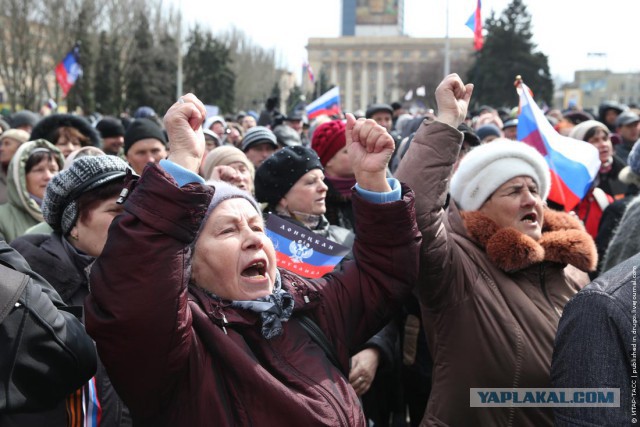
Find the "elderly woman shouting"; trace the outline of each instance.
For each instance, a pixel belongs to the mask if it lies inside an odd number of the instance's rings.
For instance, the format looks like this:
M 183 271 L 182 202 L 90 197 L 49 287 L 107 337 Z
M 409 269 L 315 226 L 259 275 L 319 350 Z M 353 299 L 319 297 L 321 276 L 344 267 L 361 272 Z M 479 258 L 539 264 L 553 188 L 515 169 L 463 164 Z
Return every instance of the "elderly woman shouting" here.
M 420 127 L 395 176 L 416 190 L 416 213 L 425 244 L 422 249 L 422 272 L 417 291 L 419 296 L 427 338 L 434 360 L 432 389 L 422 425 L 487 426 L 540 426 L 553 424 L 551 408 L 533 407 L 517 408 L 507 404 L 502 407 L 470 407 L 470 388 L 550 388 L 550 364 L 557 325 L 564 305 L 589 279 L 586 272 L 595 269 L 597 256 L 594 243 L 579 222 L 568 215 L 546 209 L 545 201 L 550 185 L 549 170 L 543 157 L 533 148 L 521 142 L 498 140 L 471 150 L 450 179 L 463 138 L 456 128 L 465 117 L 473 87 L 462 83 L 457 74 L 446 77 L 436 90 L 438 116 L 435 122 Z M 452 199 L 445 210 L 449 181 Z
M 131 411 L 136 425 L 201 426 L 281 425 L 322 426 L 363 426 L 365 421 L 355 392 L 342 372 L 347 371 L 349 354 L 383 326 L 411 292 L 411 285 L 417 280 L 420 239 L 413 210 L 412 192 L 384 176 L 393 148 L 393 140 L 373 121 L 349 117 L 347 138 L 358 181 L 354 203 L 358 217 L 354 258 L 340 271 L 312 281 L 277 268 L 275 250 L 265 231 L 263 219 L 255 200 L 248 193 L 223 182 L 209 188 L 197 174 L 205 148 L 200 128 L 206 113 L 203 104 L 190 93 L 169 109 L 164 119 L 172 147 L 169 159 L 147 166 L 138 182 L 129 181 L 124 211 L 111 226 L 106 246 L 91 271 L 91 294 L 86 303 L 86 323 L 114 385 Z M 323 341 L 303 328 L 302 318 L 311 319 L 327 339 Z

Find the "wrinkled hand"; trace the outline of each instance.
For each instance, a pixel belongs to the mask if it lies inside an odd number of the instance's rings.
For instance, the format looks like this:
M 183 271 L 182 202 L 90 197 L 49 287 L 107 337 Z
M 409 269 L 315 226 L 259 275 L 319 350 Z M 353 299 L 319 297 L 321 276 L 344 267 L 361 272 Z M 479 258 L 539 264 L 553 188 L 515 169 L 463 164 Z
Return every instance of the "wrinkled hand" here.
M 345 132 L 346 138 L 346 145 L 356 180 L 361 188 L 371 191 L 380 192 L 389 192 L 391 189 L 386 179 L 387 166 L 394 151 L 395 144 L 393 139 L 386 129 L 370 119 L 356 119 L 352 114 L 346 113 L 347 120 Z
M 201 162 L 205 152 L 205 146 L 204 135 L 202 131 L 202 124 L 206 116 L 206 111 L 202 102 L 194 95 L 190 93 L 180 97 L 179 101 L 173 104 L 166 113 L 163 120 L 165 128 L 167 132 L 170 144 L 170 151 L 168 159 L 196 173 L 198 173 Z
M 453 127 L 456 127 L 463 122 L 467 114 L 469 103 L 473 90 L 473 84 L 464 84 L 457 74 L 453 73 L 446 76 L 436 89 L 435 94 L 438 110 L 437 120 L 444 123 L 448 124 Z
M 379 353 L 377 349 L 373 348 L 367 348 L 354 355 L 351 359 L 351 369 L 349 375 L 349 381 L 359 397 L 368 391 L 374 379 L 379 363 Z
M 504 128 L 504 124 L 502 120 L 496 112 L 487 112 L 480 115 L 477 120 L 475 125 L 476 129 L 481 126 L 488 124 L 493 124 L 500 129 Z
M 223 181 L 233 184 L 237 182 L 241 179 L 241 175 L 237 170 L 230 166 L 224 165 L 215 166 L 210 176 L 207 179 Z

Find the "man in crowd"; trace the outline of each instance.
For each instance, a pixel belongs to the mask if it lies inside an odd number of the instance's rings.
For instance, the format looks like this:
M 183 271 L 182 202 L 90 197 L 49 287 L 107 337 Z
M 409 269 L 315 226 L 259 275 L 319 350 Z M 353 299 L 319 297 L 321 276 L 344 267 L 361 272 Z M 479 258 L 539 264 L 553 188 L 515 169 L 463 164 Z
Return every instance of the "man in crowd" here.
M 126 159 L 137 174 L 141 174 L 148 162 L 156 163 L 167 157 L 167 141 L 163 131 L 155 122 L 145 118 L 141 118 L 133 121 L 129 126 L 124 136 L 124 152 Z
M 254 165 L 256 169 L 261 165 L 263 161 L 276 151 L 279 148 L 275 134 L 269 129 L 263 126 L 256 126 L 249 129 L 244 136 L 242 144 L 242 150 Z

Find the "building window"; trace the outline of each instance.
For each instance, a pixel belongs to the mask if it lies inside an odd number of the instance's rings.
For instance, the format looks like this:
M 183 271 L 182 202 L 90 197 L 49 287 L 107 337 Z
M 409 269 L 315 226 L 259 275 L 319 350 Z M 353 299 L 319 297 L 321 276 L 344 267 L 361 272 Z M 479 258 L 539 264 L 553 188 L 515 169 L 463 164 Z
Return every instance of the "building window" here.
M 377 91 L 378 68 L 376 63 L 367 63 L 368 76 L 367 89 L 369 99 L 366 101 L 371 104 L 375 98 Z
M 346 90 L 346 74 L 347 68 L 346 63 L 342 62 L 341 62 L 337 64 L 338 74 L 338 85 L 342 87 L 342 91 Z
M 389 63 L 385 63 L 383 69 L 384 70 L 383 75 L 383 86 L 386 87 L 396 84 L 393 72 L 393 64 Z

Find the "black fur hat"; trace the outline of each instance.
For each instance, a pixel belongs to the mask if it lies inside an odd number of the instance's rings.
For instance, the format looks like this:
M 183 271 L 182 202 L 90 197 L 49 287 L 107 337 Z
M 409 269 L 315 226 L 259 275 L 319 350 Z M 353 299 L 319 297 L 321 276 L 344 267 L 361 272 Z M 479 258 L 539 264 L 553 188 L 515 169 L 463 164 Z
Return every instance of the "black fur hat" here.
M 45 117 L 38 122 L 32 131 L 30 139 L 33 140 L 43 138 L 55 145 L 55 139 L 54 135 L 57 129 L 61 127 L 72 127 L 78 130 L 84 135 L 89 138 L 91 145 L 98 147 L 100 146 L 100 137 L 98 132 L 91 125 L 89 121 L 80 116 L 69 114 L 60 114 L 56 113 Z
M 255 184 L 255 189 L 256 199 L 260 202 L 268 203 L 270 208 L 275 207 L 278 203 L 301 177 L 311 170 L 316 169 L 324 170 L 324 169 L 316 152 L 306 147 L 300 146 L 288 146 L 276 152 L 264 161 L 256 171 Z

